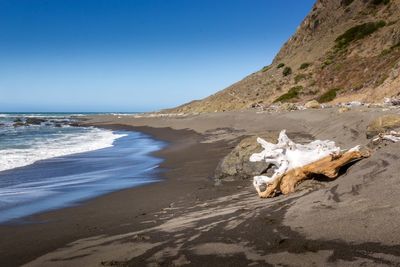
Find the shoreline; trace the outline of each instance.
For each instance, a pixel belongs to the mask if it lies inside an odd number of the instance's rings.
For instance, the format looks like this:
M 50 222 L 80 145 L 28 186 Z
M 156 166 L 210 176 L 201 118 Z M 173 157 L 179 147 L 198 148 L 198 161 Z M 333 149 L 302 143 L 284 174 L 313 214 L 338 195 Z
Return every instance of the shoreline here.
M 84 153 L 111 147 L 114 142 L 122 136 L 107 130 L 90 127 L 74 127 L 78 125 L 79 117 L 73 117 L 74 113 L 65 113 L 64 115 L 57 113 L 23 113 L 15 114 L 7 113 L 0 117 L 1 148 L 0 155 L 1 159 L 0 166 L 0 174 L 4 171 L 10 171 L 28 166 L 38 162 L 49 160 L 54 158 L 67 157 L 70 155 Z
M 292 194 L 271 199 L 258 199 L 249 179 L 224 182 L 221 186 L 215 186 L 211 178 L 219 160 L 231 151 L 242 137 L 263 132 L 281 130 L 284 126 L 292 136 L 301 138 L 304 134 L 313 138 L 334 140 L 343 148 L 369 144 L 365 132 L 370 121 L 384 114 L 399 112 L 395 110 L 386 112 L 376 109 L 355 109 L 340 115 L 336 109 L 269 114 L 245 112 L 232 112 L 173 118 L 142 118 L 103 116 L 89 118 L 84 124 L 100 127 L 118 127 L 140 131 L 170 143 L 168 147 L 154 154 L 166 159 L 160 166 L 165 178 L 163 182 L 116 192 L 88 201 L 79 206 L 40 215 L 51 222 L 38 225 L 28 225 L 6 229 L 0 226 L 0 234 L 6 234 L 0 245 L 0 253 L 8 252 L 7 258 L 10 267 L 28 262 L 28 266 L 131 266 L 186 265 L 201 266 L 205 263 L 214 266 L 272 265 L 276 264 L 293 265 L 325 265 L 336 264 L 350 266 L 400 263 L 400 233 L 397 225 L 393 225 L 400 217 L 395 204 L 400 200 L 397 196 L 399 166 L 397 153 L 400 144 L 384 146 L 370 157 L 354 164 L 338 179 L 328 182 L 311 182 L 302 184 L 298 191 Z M 13 243 L 3 241 L 11 238 Z M 60 227 L 67 227 L 60 233 Z M 23 256 L 19 251 L 26 251 Z
M 138 131 L 149 135 L 153 138 L 169 143 L 165 148 L 153 153 L 156 157 L 160 157 L 164 160 L 159 167 L 162 181 L 141 186 L 119 190 L 84 201 L 74 206 L 45 212 L 23 218 L 34 223 L 12 224 L 6 224 L 0 225 L 0 235 L 4 238 L 0 239 L 0 257 L 2 264 L 9 266 L 18 266 L 56 248 L 64 245 L 76 239 L 90 236 L 94 234 L 111 234 L 122 233 L 131 229 L 133 224 L 135 228 L 144 226 L 134 222 L 138 218 L 142 219 L 147 218 L 150 214 L 168 206 L 173 202 L 177 194 L 181 194 L 185 191 L 192 191 L 205 181 L 200 180 L 189 183 L 181 183 L 172 178 L 174 170 L 180 162 L 167 160 L 170 156 L 189 149 L 193 151 L 199 150 L 197 142 L 199 136 L 192 132 L 183 130 L 179 131 L 166 129 L 140 128 L 113 125 L 112 130 L 123 130 Z M 152 199 L 151 195 L 158 196 L 163 193 L 163 198 Z M 127 202 L 136 203 L 134 208 Z M 96 210 L 101 211 L 96 215 Z M 62 233 L 58 229 L 63 229 Z M 211 166 L 210 170 L 215 167 Z
M 11 170 L 0 172 L 1 195 L 0 202 L 0 224 L 22 224 L 26 223 L 23 218 L 28 216 L 62 208 L 69 207 L 104 194 L 157 181 L 159 178 L 157 166 L 161 163 L 162 159 L 151 156 L 152 152 L 160 150 L 166 145 L 162 142 L 155 140 L 142 133 L 130 131 L 114 131 L 102 129 L 95 129 L 96 132 L 105 132 L 110 135 L 123 137 L 115 140 L 109 147 L 78 153 L 74 153 L 58 157 L 54 157 L 38 161 L 33 164 Z M 61 148 L 68 147 L 68 141 L 57 140 L 52 142 L 52 146 Z M 97 142 L 92 137 L 90 141 Z M 101 140 L 101 136 L 95 135 Z M 42 152 L 37 150 L 38 155 Z M 84 141 L 81 146 L 85 146 Z

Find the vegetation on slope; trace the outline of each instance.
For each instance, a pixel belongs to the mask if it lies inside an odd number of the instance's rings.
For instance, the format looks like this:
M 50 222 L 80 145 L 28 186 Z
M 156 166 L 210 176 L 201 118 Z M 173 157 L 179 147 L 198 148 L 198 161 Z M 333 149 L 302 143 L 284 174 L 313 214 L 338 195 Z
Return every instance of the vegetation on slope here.
M 300 67 L 298 68 L 302 70 L 303 69 L 307 69 L 311 64 L 312 63 L 305 62 L 303 63 L 302 63 Z
M 274 103 L 279 102 L 288 102 L 288 101 L 293 99 L 298 98 L 299 93 L 300 93 L 303 88 L 302 86 L 297 86 L 290 88 L 288 92 L 282 95 L 276 99 L 275 99 Z
M 346 48 L 349 44 L 355 41 L 362 39 L 371 34 L 380 28 L 384 27 L 386 24 L 386 22 L 381 20 L 382 21 L 364 23 L 353 27 L 349 29 L 341 35 L 340 36 L 336 38 L 335 43 L 336 43 L 335 47 L 338 51 L 339 50 Z
M 336 98 L 337 94 L 337 93 L 339 90 L 338 88 L 334 88 L 329 90 L 320 96 L 317 100 L 320 103 L 324 103 L 329 102 Z
M 264 66 L 261 71 L 264 72 L 268 71 L 270 69 L 271 65 L 267 65 L 269 66 Z
M 284 75 L 282 76 L 287 76 L 291 74 L 292 73 L 292 69 L 289 67 L 285 67 L 282 73 Z
M 296 84 L 302 80 L 303 80 L 307 79 L 307 75 L 305 74 L 300 73 L 302 74 L 297 74 L 294 79 L 294 80 Z

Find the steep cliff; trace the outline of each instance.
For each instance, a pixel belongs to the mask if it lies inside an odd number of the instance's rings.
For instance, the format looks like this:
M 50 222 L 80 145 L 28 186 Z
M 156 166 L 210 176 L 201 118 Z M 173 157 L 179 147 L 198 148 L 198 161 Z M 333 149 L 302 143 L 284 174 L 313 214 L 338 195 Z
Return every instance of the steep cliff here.
M 285 43 L 271 64 L 252 74 L 223 90 L 202 100 L 194 101 L 167 111 L 172 112 L 208 112 L 247 109 L 259 104 L 266 105 L 276 102 L 304 102 L 312 99 L 316 99 L 321 102 L 336 102 L 352 100 L 358 100 L 372 102 L 381 102 L 384 97 L 396 96 L 400 94 L 400 0 L 318 0 L 292 37 Z

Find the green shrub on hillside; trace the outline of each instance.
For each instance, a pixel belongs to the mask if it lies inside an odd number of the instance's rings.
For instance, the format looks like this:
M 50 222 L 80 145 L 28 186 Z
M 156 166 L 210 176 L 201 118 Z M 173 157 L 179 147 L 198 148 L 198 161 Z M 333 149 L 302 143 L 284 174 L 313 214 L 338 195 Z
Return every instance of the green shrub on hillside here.
M 348 46 L 351 42 L 359 40 L 371 34 L 380 28 L 385 26 L 387 22 L 380 20 L 382 21 L 374 22 L 370 22 L 358 25 L 353 27 L 349 29 L 344 33 L 343 34 L 336 38 L 335 43 L 336 41 L 335 49 L 339 50 L 343 49 Z
M 279 63 L 277 66 L 278 69 L 283 67 L 286 65 L 283 63 Z
M 320 104 L 321 103 L 329 102 L 336 98 L 337 94 L 337 93 L 339 90 L 338 88 L 334 88 L 329 90 L 320 96 L 317 100 Z
M 302 86 L 297 86 L 290 88 L 288 92 L 282 95 L 276 99 L 275 99 L 274 103 L 279 102 L 286 102 L 293 99 L 298 97 L 299 94 L 303 88 Z
M 374 84 L 375 86 L 376 87 L 377 87 L 384 83 L 384 82 L 388 77 L 389 79 L 389 75 L 386 73 L 382 73 L 384 74 L 379 75 Z
M 364 87 L 364 84 L 361 80 L 360 82 L 353 84 L 351 90 L 354 91 L 358 91 Z
M 261 71 L 264 72 L 265 72 L 270 69 L 271 65 L 267 65 L 269 66 L 264 66 Z
M 295 83 L 299 83 L 298 82 L 307 78 L 307 75 L 305 74 L 297 74 L 294 79 Z
M 303 62 L 299 68 L 300 69 L 307 69 L 311 64 L 312 63 L 305 62 L 304 64 Z
M 292 73 L 292 69 L 289 67 L 285 67 L 282 73 L 284 76 L 287 76 L 291 74 Z
M 328 59 L 327 59 L 323 62 L 322 66 L 323 68 L 327 66 L 332 64 L 334 62 L 332 60 Z

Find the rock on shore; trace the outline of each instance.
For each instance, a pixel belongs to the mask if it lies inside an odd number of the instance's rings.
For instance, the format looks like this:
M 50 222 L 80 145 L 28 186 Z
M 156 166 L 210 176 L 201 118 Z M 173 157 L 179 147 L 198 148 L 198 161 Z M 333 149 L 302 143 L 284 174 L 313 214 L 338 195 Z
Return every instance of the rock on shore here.
M 277 139 L 278 133 L 276 132 L 270 132 L 259 135 L 250 136 L 245 138 L 226 156 L 222 160 L 217 167 L 215 174 L 215 178 L 219 180 L 230 180 L 247 179 L 260 174 L 264 173 L 268 167 L 268 164 L 264 162 L 258 162 L 254 163 L 249 161 L 250 156 L 254 153 L 260 152 L 262 150 L 256 141 L 257 137 L 261 137 L 264 139 L 272 142 Z

